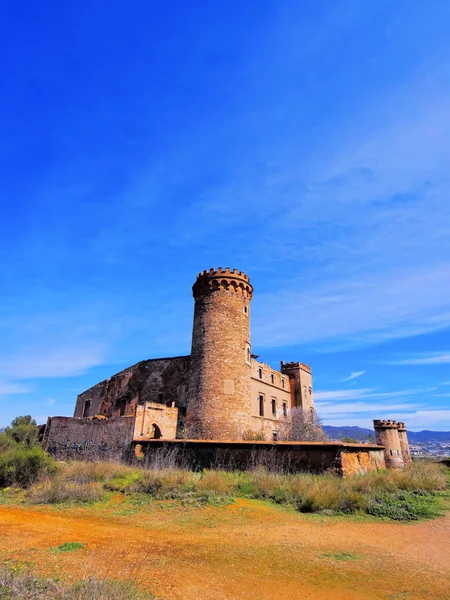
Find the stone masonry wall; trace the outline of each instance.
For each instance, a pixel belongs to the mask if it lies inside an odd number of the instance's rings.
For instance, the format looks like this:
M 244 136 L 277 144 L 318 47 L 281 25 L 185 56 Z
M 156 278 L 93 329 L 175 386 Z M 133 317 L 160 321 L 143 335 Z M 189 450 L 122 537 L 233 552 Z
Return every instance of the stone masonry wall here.
M 44 436 L 44 447 L 55 459 L 60 460 L 76 459 L 81 460 L 111 460 L 120 461 L 124 459 L 132 441 L 135 421 L 134 417 L 122 417 L 107 419 L 82 419 L 71 417 L 49 417 Z
M 186 405 L 186 390 L 189 365 L 189 356 L 144 360 L 116 374 L 109 379 L 98 384 L 78 396 L 74 414 L 74 417 L 93 416 L 100 414 L 109 417 L 134 414 L 136 406 L 145 402 L 151 402 L 163 404 L 170 407 L 173 401 L 176 406 L 184 410 Z M 84 414 L 85 402 L 90 402 L 90 414 Z

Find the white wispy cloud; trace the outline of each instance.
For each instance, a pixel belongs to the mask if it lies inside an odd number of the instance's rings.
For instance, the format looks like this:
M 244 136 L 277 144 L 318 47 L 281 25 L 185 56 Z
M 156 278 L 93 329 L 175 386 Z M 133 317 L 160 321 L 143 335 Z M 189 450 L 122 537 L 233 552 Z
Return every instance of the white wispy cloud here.
M 53 378 L 79 375 L 85 373 L 88 369 L 103 363 L 104 355 L 101 348 L 89 346 L 73 347 L 62 346 L 49 349 L 44 346 L 40 349 L 36 348 L 34 352 L 28 352 L 0 358 L 0 375 L 14 379 L 24 380 L 38 378 Z
M 391 360 L 386 364 L 399 365 L 431 365 L 450 364 L 450 352 L 445 353 L 436 353 L 396 360 Z
M 31 387 L 22 383 L 17 383 L 4 381 L 0 381 L 0 396 L 7 395 L 24 394 L 28 393 L 32 391 Z
M 366 373 L 366 371 L 360 371 L 356 372 L 351 372 L 350 376 L 341 380 L 343 382 L 345 382 L 353 380 L 357 378 Z

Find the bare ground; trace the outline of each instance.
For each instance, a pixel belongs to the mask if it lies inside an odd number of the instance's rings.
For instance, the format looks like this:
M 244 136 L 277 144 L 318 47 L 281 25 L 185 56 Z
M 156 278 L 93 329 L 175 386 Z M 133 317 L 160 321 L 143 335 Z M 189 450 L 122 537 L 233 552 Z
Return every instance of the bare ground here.
M 227 507 L 184 507 L 170 503 L 154 502 L 135 507 L 117 496 L 107 505 L 85 508 L 58 509 L 47 507 L 0 507 L 0 559 L 23 563 L 29 563 L 41 574 L 75 580 L 84 577 L 134 579 L 165 600 L 360 600 L 417 600 L 450 600 L 450 515 L 436 520 L 408 525 L 377 521 L 301 515 L 262 502 L 241 500 Z M 84 549 L 58 554 L 51 548 L 66 542 L 85 543 Z

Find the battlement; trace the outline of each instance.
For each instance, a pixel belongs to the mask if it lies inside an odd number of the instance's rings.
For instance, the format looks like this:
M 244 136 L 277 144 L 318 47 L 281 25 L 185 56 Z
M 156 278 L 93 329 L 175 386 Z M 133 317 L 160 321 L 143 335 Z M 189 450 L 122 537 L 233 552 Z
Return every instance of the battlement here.
M 296 369 L 301 368 L 301 369 L 306 371 L 311 374 L 311 368 L 310 366 L 300 362 L 294 362 L 284 363 L 284 361 L 281 361 L 281 369 L 283 370 Z
M 382 428 L 387 429 L 397 429 L 398 425 L 396 421 L 394 420 L 374 420 L 374 427 L 382 429 Z
M 210 268 L 212 269 L 207 269 L 197 275 L 197 280 L 203 277 L 210 277 L 223 276 L 234 277 L 243 279 L 248 282 L 250 282 L 249 277 L 244 273 L 235 269 L 231 269 L 227 266 L 224 270 L 222 267 L 218 267 L 218 269 Z
M 406 427 L 404 422 L 397 422 L 397 427 L 399 431 L 406 431 Z
M 249 277 L 243 272 L 236 269 L 224 268 L 220 267 L 217 269 L 212 268 L 199 273 L 192 289 L 194 298 L 219 290 L 223 290 L 241 293 L 246 296 L 252 297 L 253 287 L 250 283 Z

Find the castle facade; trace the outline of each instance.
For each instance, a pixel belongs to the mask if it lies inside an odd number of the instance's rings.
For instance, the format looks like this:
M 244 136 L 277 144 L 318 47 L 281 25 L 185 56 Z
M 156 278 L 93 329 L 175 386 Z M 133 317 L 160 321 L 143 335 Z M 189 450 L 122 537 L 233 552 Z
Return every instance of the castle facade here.
M 260 437 L 269 440 L 277 439 L 291 417 L 293 409 L 297 408 L 312 416 L 314 412 L 312 376 L 310 367 L 300 362 L 281 363 L 279 371 L 257 360 L 251 349 L 250 328 L 250 307 L 253 291 L 249 277 L 241 271 L 219 268 L 204 271 L 198 275 L 193 287 L 194 315 L 191 354 L 187 356 L 144 360 L 120 372 L 80 394 L 77 399 L 74 416 L 81 419 L 136 416 L 136 437 L 143 439 L 173 439 L 177 437 L 216 440 L 239 440 Z

